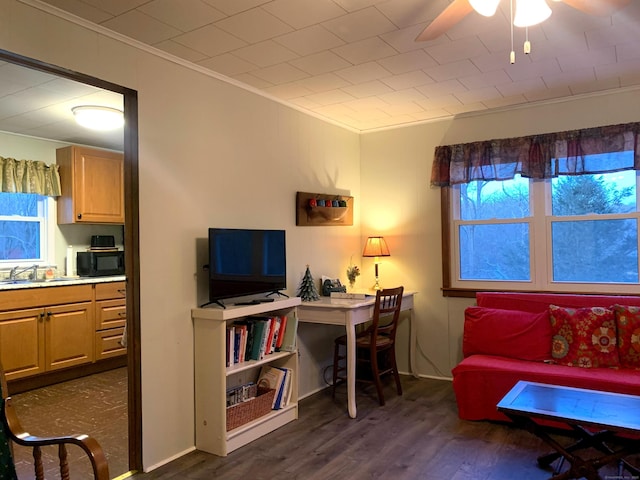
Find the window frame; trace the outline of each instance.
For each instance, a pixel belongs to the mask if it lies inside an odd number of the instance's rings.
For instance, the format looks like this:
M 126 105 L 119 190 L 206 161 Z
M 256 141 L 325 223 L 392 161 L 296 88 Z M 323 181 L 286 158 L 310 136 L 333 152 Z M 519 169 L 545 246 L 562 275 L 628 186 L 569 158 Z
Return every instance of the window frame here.
M 603 294 L 637 294 L 640 283 L 597 283 L 561 282 L 553 280 L 552 247 L 551 229 L 554 222 L 576 220 L 635 219 L 638 230 L 638 254 L 640 262 L 640 177 L 636 171 L 636 210 L 627 214 L 603 214 L 568 216 L 553 216 L 551 210 L 551 179 L 539 180 L 529 180 L 530 210 L 530 217 L 511 219 L 464 221 L 454 217 L 459 211 L 459 186 L 455 185 L 441 187 L 443 290 L 444 296 L 461 297 L 474 297 L 477 291 L 502 291 Z M 515 221 L 519 223 L 529 222 L 530 242 L 530 266 L 531 280 L 526 282 L 513 282 L 493 280 L 459 280 L 460 265 L 458 226 L 462 224 L 497 224 L 512 223 Z

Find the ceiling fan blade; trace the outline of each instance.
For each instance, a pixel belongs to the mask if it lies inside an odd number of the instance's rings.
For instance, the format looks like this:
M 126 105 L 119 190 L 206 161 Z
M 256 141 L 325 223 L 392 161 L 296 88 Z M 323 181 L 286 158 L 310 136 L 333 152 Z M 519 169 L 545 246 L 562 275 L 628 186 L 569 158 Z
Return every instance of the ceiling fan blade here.
M 621 9 L 630 3 L 630 0 L 560 0 L 568 5 L 587 14 L 599 16 L 610 16 L 618 10 Z
M 440 36 L 447 30 L 452 27 L 460 21 L 473 10 L 468 0 L 455 0 L 446 7 L 444 11 L 429 24 L 416 39 L 416 41 L 425 41 L 432 40 Z

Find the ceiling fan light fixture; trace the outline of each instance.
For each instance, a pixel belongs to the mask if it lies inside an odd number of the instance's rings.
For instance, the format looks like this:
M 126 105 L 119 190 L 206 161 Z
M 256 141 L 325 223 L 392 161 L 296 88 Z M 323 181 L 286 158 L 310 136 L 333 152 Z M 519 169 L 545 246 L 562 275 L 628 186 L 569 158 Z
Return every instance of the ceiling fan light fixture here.
M 499 4 L 500 0 L 469 0 L 470 4 L 475 11 L 481 15 L 488 17 L 490 17 L 494 15 L 496 11 Z
M 549 18 L 552 12 L 545 0 L 516 0 L 516 6 L 513 24 L 518 27 L 527 27 L 539 24 Z
M 83 127 L 96 130 L 113 130 L 124 126 L 124 119 L 123 112 L 118 109 L 110 107 L 87 105 L 73 107 L 72 109 L 76 122 Z

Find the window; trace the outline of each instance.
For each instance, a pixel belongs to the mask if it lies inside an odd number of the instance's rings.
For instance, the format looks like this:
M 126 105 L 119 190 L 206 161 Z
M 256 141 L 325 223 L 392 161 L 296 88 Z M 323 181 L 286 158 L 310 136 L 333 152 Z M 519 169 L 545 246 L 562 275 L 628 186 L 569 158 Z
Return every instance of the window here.
M 450 272 L 450 286 L 454 288 L 562 291 L 595 291 L 636 292 L 640 281 L 638 255 L 638 191 L 636 170 L 627 170 L 598 174 L 564 175 L 542 180 L 530 180 L 517 175 L 511 180 L 477 180 L 450 187 L 451 215 L 449 223 L 452 246 L 449 250 Z M 597 156 L 599 162 L 612 163 L 618 161 L 618 156 L 634 156 L 632 151 Z
M 48 221 L 53 202 L 50 197 L 35 194 L 19 193 L 0 193 L 0 265 L 12 266 L 23 263 L 47 263 L 49 256 L 49 249 L 53 247 L 46 240 L 50 237 Z

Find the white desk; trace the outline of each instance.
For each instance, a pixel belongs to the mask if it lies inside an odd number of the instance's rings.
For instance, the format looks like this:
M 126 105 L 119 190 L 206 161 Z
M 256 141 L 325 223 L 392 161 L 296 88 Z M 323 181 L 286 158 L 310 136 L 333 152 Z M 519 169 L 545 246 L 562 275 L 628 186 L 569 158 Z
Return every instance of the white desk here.
M 351 418 L 355 418 L 357 413 L 355 396 L 356 370 L 355 326 L 369 321 L 373 314 L 375 295 L 362 300 L 338 299 L 323 296 L 319 301 L 305 302 L 298 306 L 298 318 L 300 322 L 336 325 L 345 326 L 347 338 L 347 384 L 348 410 Z M 416 342 L 416 329 L 414 324 L 413 299 L 415 292 L 405 292 L 404 292 L 400 311 L 410 311 L 410 367 L 412 375 L 416 375 L 414 346 Z

